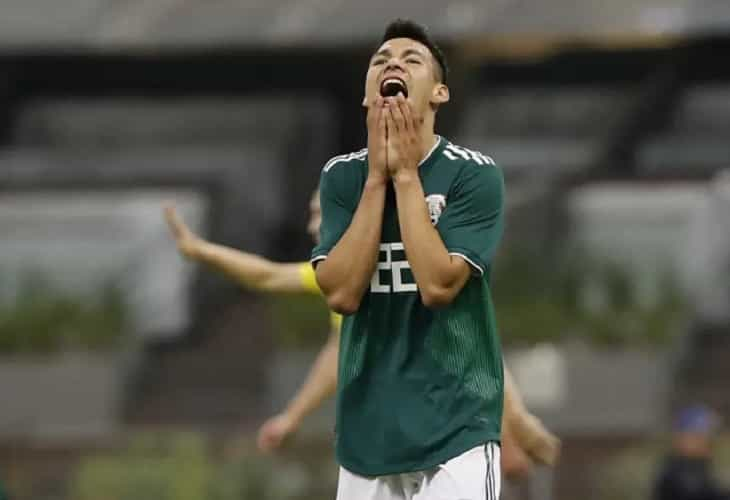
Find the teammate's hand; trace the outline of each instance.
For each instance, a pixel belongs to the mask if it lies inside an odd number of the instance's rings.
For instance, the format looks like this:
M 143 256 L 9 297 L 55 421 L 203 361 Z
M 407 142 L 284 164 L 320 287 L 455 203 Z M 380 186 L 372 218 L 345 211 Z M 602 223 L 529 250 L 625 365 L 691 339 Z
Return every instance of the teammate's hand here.
M 167 205 L 164 209 L 164 215 L 167 223 L 176 241 L 177 246 L 182 255 L 188 258 L 197 259 L 199 254 L 199 250 L 202 240 L 189 229 L 179 216 L 173 205 Z
M 383 183 L 387 182 L 389 175 L 387 167 L 387 140 L 385 120 L 384 99 L 379 95 L 368 108 L 367 116 L 368 142 L 368 180 L 379 183 Z
M 554 466 L 559 458 L 561 444 L 560 439 L 547 430 L 537 418 L 530 414 L 527 418 L 534 419 L 532 425 L 535 430 L 527 443 L 525 443 L 524 449 L 533 460 L 537 463 L 550 466 Z
M 259 430 L 257 438 L 257 445 L 260 451 L 268 453 L 277 450 L 282 444 L 287 437 L 297 430 L 298 424 L 294 419 L 285 413 L 281 413 L 270 418 L 263 424 Z
M 532 467 L 532 463 L 526 451 L 522 449 L 516 439 L 508 425 L 503 425 L 502 429 L 501 450 L 501 465 L 502 471 L 506 477 L 513 480 L 525 478 L 529 474 Z
M 509 449 L 503 445 L 502 447 L 500 464 L 502 471 L 506 477 L 512 480 L 520 480 L 526 478 L 532 470 L 532 464 L 530 459 L 524 451 L 518 447 L 514 447 Z
M 388 133 L 388 169 L 390 174 L 394 179 L 401 175 L 416 172 L 422 155 L 420 127 L 419 122 L 411 105 L 400 92 L 396 97 L 386 98 L 385 116 Z

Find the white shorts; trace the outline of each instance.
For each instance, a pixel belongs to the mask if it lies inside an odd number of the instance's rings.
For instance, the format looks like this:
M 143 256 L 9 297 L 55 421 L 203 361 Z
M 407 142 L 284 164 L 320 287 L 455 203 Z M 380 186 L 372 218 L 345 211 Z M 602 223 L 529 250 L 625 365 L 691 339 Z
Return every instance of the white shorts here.
M 498 444 L 491 442 L 472 449 L 440 465 L 425 471 L 374 477 L 366 477 L 360 476 L 340 467 L 337 494 L 337 500 L 498 500 L 501 486 L 500 449 Z

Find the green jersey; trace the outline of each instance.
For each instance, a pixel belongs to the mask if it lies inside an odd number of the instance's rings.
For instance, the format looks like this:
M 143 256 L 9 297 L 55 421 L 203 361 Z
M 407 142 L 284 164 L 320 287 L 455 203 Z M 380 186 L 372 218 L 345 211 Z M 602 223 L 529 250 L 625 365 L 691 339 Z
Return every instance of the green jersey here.
M 435 310 L 424 306 L 406 257 L 401 237 L 394 191 L 390 185 L 386 195 L 379 257 L 374 275 L 357 312 L 345 318 L 341 332 L 336 427 L 337 458 L 343 467 L 362 476 L 375 476 L 424 470 L 445 462 L 478 445 L 499 440 L 503 401 L 502 361 L 489 286 L 491 262 L 503 229 L 503 177 L 491 158 L 440 139 L 418 168 L 432 221 L 450 254 L 464 258 L 474 270 L 472 276 L 450 305 Z M 319 182 L 322 213 L 321 242 L 313 251 L 312 262 L 325 259 L 349 226 L 358 205 L 367 176 L 367 149 L 334 158 L 325 165 Z

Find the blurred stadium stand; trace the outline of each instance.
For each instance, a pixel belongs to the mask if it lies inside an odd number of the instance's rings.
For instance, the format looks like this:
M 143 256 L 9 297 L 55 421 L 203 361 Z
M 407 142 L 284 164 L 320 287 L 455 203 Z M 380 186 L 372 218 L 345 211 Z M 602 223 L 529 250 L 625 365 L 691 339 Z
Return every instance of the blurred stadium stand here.
M 5 236 L 0 252 L 3 274 L 2 292 L 8 297 L 27 271 L 44 277 L 57 289 L 90 298 L 101 289 L 113 283 L 123 288 L 133 308 L 133 333 L 151 338 L 155 335 L 180 334 L 191 322 L 191 271 L 179 261 L 170 259 L 165 242 L 160 240 L 165 230 L 158 215 L 160 200 L 167 196 L 178 200 L 181 211 L 187 215 L 194 227 L 201 228 L 205 206 L 200 197 L 191 192 L 179 191 L 156 192 L 152 190 L 137 189 L 118 192 L 35 192 L 0 196 L 0 230 Z
M 317 132 L 333 126 L 335 120 L 326 99 L 304 97 L 249 96 L 245 98 L 188 98 L 178 99 L 128 98 L 41 100 L 32 101 L 19 112 L 9 147 L 2 158 L 5 180 L 15 187 L 53 187 L 54 183 L 97 185 L 108 188 L 150 184 L 203 186 L 212 184 L 211 201 L 221 210 L 238 216 L 216 220 L 210 234 L 225 241 L 234 241 L 257 251 L 264 251 L 268 244 L 260 235 L 278 232 L 291 218 L 302 225 L 307 216 L 283 201 L 292 197 L 302 203 L 310 196 L 285 181 L 292 175 L 308 179 L 304 186 L 315 186 L 317 166 L 332 149 L 331 135 Z M 284 168 L 294 158 L 302 167 L 298 169 Z
M 711 172 L 728 166 L 730 155 L 730 143 L 725 132 L 730 129 L 730 86 L 717 84 L 690 85 L 682 94 L 678 105 L 670 119 L 640 149 L 638 155 L 639 171 L 651 175 L 670 175 L 675 171 L 689 170 L 697 172 L 707 171 Z
M 229 43 L 261 45 L 317 45 L 331 43 L 372 43 L 372 34 L 381 30 L 383 18 L 410 17 L 414 13 L 440 37 L 451 39 L 485 35 L 557 35 L 604 36 L 650 34 L 683 35 L 716 31 L 723 27 L 722 20 L 730 15 L 730 7 L 723 0 L 666 0 L 662 2 L 623 0 L 607 3 L 600 0 L 535 2 L 516 0 L 437 2 L 403 1 L 396 4 L 383 0 L 366 4 L 328 0 L 245 2 L 230 0 L 202 3 L 185 0 L 162 0 L 155 2 L 140 0 L 71 0 L 62 5 L 49 0 L 5 0 L 0 21 L 0 44 L 6 47 L 53 46 L 59 44 L 78 48 L 166 46 L 194 46 Z
M 493 89 L 489 94 L 472 96 L 469 108 L 464 117 L 460 135 L 457 141 L 479 150 L 487 151 L 510 169 L 526 175 L 539 175 L 543 176 L 575 174 L 595 163 L 598 159 L 607 134 L 627 111 L 630 94 L 620 88 L 575 88 L 537 87 L 519 88 Z
M 300 96 L 251 96 L 243 99 L 214 97 L 158 100 L 124 97 L 101 99 L 36 99 L 22 109 L 13 132 L 12 147 L 0 156 L 1 177 L 6 185 L 29 193 L 15 196 L 34 207 L 39 223 L 35 241 L 29 241 L 14 231 L 4 250 L 26 262 L 31 249 L 46 251 L 48 269 L 62 268 L 73 277 L 78 270 L 52 251 L 56 242 L 83 265 L 106 257 L 103 273 L 83 274 L 101 280 L 116 274 L 125 278 L 136 317 L 137 332 L 144 340 L 167 343 L 146 363 L 147 371 L 139 375 L 139 399 L 133 401 L 131 418 L 145 418 L 148 423 L 171 420 L 237 423 L 250 408 L 262 408 L 261 394 L 252 388 L 262 384 L 263 366 L 241 362 L 242 351 L 260 360 L 264 355 L 266 326 L 260 325 L 262 338 L 244 335 L 219 323 L 222 316 L 233 326 L 243 317 L 229 284 L 209 274 L 194 283 L 183 269 L 191 270 L 175 254 L 159 212 L 164 202 L 175 200 L 186 215 L 214 239 L 264 253 L 277 246 L 275 236 L 290 223 L 298 232 L 308 217 L 298 208 L 306 205 L 320 165 L 332 148 L 331 135 L 318 133 L 336 122 L 323 98 Z M 96 233 L 86 220 L 80 220 L 85 231 L 82 235 L 59 223 L 59 209 L 69 222 L 74 213 L 62 210 L 68 204 L 103 221 L 104 209 L 114 211 L 137 228 L 141 238 L 108 223 Z M 171 340 L 195 329 L 202 337 L 204 346 L 187 353 L 186 348 L 170 344 Z M 192 189 L 198 203 L 186 210 L 180 189 Z M 126 209 L 113 201 L 116 192 L 121 199 L 136 199 L 138 203 Z M 42 194 L 45 204 L 34 203 L 40 190 L 54 189 L 55 199 Z M 135 262 L 114 257 L 128 247 Z M 97 241 L 99 237 L 111 246 L 112 253 Z M 284 168 L 294 160 L 298 169 Z M 222 343 L 220 335 L 232 338 Z M 295 182 L 285 182 L 290 174 Z

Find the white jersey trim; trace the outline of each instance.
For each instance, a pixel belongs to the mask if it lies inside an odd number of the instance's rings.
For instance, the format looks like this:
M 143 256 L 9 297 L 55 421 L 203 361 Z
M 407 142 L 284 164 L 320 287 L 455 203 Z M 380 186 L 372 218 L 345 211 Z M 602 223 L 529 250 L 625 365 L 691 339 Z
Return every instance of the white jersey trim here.
M 473 260 L 468 257 L 462 253 L 458 252 L 449 252 L 449 255 L 458 256 L 462 258 L 474 268 L 474 269 L 478 271 L 481 276 L 485 275 L 484 274 L 484 269 L 473 261 Z
M 330 159 L 324 166 L 323 171 L 327 172 L 333 168 L 337 164 L 353 160 L 362 160 L 367 156 L 368 152 L 367 147 L 359 151 L 351 153 L 336 156 Z M 437 136 L 437 139 L 435 143 L 422 160 L 418 164 L 419 166 L 428 160 L 443 141 L 442 136 Z
M 366 148 L 356 152 L 336 156 L 329 160 L 325 165 L 323 169 L 324 172 L 328 172 L 333 166 L 339 163 L 354 160 L 361 160 L 367 156 L 367 150 Z
M 433 155 L 434 151 L 438 148 L 441 143 L 443 139 L 442 137 L 437 135 L 437 139 L 435 143 L 423 159 L 419 162 L 418 166 L 422 165 L 425 162 Z
M 319 255 L 314 257 L 310 259 L 310 263 L 313 264 L 319 261 L 324 260 L 326 259 L 328 255 L 326 254 L 324 255 Z

